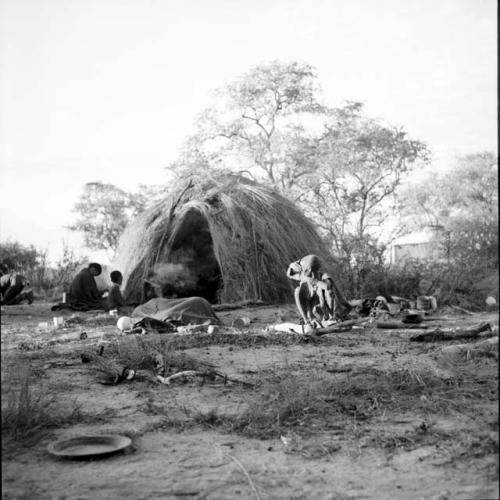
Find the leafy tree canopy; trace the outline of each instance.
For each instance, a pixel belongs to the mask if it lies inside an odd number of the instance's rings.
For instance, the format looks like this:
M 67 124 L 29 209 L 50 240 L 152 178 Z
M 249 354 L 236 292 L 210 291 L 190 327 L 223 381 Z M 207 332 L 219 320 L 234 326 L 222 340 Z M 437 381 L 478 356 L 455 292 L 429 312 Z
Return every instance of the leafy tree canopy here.
M 440 227 L 447 236 L 447 251 L 452 259 L 457 260 L 468 266 L 478 266 L 494 268 L 498 267 L 498 159 L 492 151 L 460 156 L 451 170 L 444 172 L 434 172 L 420 182 L 409 187 L 402 196 L 400 209 L 409 228 L 417 228 L 427 225 Z
M 116 250 L 120 236 L 131 218 L 142 211 L 146 203 L 147 195 L 143 194 L 131 194 L 111 184 L 95 182 L 85 184 L 80 200 L 75 205 L 74 210 L 78 215 L 78 220 L 68 229 L 83 232 L 85 247 L 96 250 L 105 250 L 113 254 Z
M 0 263 L 4 265 L 11 271 L 26 272 L 35 268 L 45 256 L 44 252 L 39 251 L 32 245 L 23 245 L 18 242 L 0 242 Z
M 342 107 L 332 108 L 322 102 L 318 77 L 314 68 L 305 63 L 272 61 L 255 67 L 218 91 L 216 103 L 199 117 L 195 133 L 187 140 L 183 153 L 171 167 L 178 177 L 219 175 L 232 171 L 271 185 L 287 196 L 297 201 L 331 241 L 336 254 L 345 259 L 349 266 L 365 260 L 380 259 L 376 230 L 384 217 L 384 210 L 393 205 L 396 192 L 404 175 L 428 160 L 428 152 L 424 143 L 410 138 L 402 128 L 384 124 L 365 115 L 362 102 L 347 102 Z

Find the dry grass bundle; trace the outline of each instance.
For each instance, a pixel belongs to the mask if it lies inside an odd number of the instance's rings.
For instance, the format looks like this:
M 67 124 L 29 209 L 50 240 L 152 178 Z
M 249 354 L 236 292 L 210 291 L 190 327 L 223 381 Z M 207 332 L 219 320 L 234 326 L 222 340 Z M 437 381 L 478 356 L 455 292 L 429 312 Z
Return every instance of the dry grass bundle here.
M 217 301 L 231 303 L 243 300 L 262 300 L 268 302 L 282 302 L 291 300 L 291 286 L 285 274 L 289 263 L 307 254 L 316 253 L 330 268 L 333 263 L 312 222 L 291 202 L 269 188 L 261 186 L 240 177 L 232 177 L 219 181 L 207 181 L 198 185 L 188 184 L 184 189 L 174 192 L 141 215 L 125 232 L 122 237 L 115 266 L 124 274 L 124 294 L 127 301 L 140 303 L 143 280 L 150 277 L 164 287 L 167 283 L 175 289 L 179 296 L 200 295 L 213 302 Z
M 35 386 L 33 379 L 34 375 L 28 362 L 20 362 L 10 366 L 2 375 L 2 437 L 9 441 L 18 441 L 37 440 L 43 436 L 43 431 L 49 428 L 59 427 L 64 424 L 76 421 L 80 415 L 80 409 L 75 400 L 66 401 L 66 406 L 62 408 L 58 401 L 57 394 L 39 386 Z

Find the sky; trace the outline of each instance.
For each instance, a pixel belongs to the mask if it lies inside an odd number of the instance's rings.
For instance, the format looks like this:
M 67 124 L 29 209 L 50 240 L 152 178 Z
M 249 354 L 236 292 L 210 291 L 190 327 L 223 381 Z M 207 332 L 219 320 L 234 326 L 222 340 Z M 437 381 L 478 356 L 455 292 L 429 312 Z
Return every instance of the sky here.
M 0 0 L 0 241 L 17 241 L 48 250 L 51 261 L 60 257 L 64 241 L 78 253 L 105 260 L 107 256 L 83 249 L 81 236 L 64 228 L 77 219 L 72 209 L 86 182 L 109 182 L 130 191 L 140 184 L 168 183 L 167 165 L 176 158 L 183 142 L 192 131 L 197 115 L 212 102 L 213 91 L 260 63 L 276 60 L 306 62 L 316 67 L 326 103 L 336 107 L 349 99 L 364 102 L 367 115 L 404 128 L 412 138 L 426 142 L 433 153 L 433 169 L 447 169 L 458 155 L 488 150 L 497 152 L 497 29 L 496 0 Z

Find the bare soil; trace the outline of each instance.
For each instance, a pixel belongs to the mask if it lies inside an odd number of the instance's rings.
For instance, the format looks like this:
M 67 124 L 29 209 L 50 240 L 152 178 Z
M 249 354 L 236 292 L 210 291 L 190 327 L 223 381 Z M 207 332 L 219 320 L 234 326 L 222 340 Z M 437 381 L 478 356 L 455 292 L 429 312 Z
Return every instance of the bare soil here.
M 19 442 L 4 434 L 2 442 L 2 494 L 4 499 L 223 499 L 246 498 L 279 499 L 499 499 L 498 464 L 498 358 L 450 359 L 441 356 L 442 346 L 451 342 L 429 343 L 409 342 L 412 330 L 382 330 L 371 327 L 326 335 L 313 342 L 305 342 L 301 335 L 273 334 L 268 325 L 298 319 L 292 305 L 241 309 L 218 313 L 226 327 L 219 328 L 226 338 L 184 336 L 179 345 L 190 356 L 213 363 L 230 377 L 254 383 L 256 389 L 232 382 L 191 380 L 162 385 L 140 370 L 136 379 L 113 386 L 99 384 L 90 366 L 81 362 L 80 354 L 105 342 L 105 352 L 121 339 L 113 321 L 92 313 L 78 314 L 82 321 L 66 328 L 45 331 L 37 326 L 42 322 L 51 322 L 54 315 L 70 318 L 71 312 L 51 312 L 49 303 L 36 303 L 30 306 L 2 307 L 2 390 L 17 366 L 28 360 L 35 378 L 33 385 L 54 395 L 61 408 L 78 406 L 80 415 L 57 428 L 42 429 L 29 439 Z M 321 413 L 305 408 L 295 420 L 278 415 L 278 425 L 259 428 L 257 414 L 254 427 L 236 425 L 240 416 L 248 414 L 266 381 L 281 376 L 308 383 L 312 378 L 327 376 L 336 384 L 349 388 L 339 399 L 317 401 L 323 409 Z M 65 437 L 111 433 L 127 435 L 133 439 L 133 448 L 105 458 L 75 461 L 55 458 L 47 453 L 47 444 Z M 400 368 L 408 373 L 422 373 L 422 367 L 445 387 L 437 394 L 425 380 L 414 393 L 402 390 L 391 397 L 363 393 L 359 388 L 360 373 L 387 375 Z M 498 326 L 498 312 L 460 315 L 449 310 L 435 313 L 448 319 L 427 323 L 440 327 L 471 326 L 485 321 Z M 235 318 L 244 316 L 253 319 L 249 326 L 240 330 L 230 326 Z M 79 339 L 83 330 L 88 338 Z

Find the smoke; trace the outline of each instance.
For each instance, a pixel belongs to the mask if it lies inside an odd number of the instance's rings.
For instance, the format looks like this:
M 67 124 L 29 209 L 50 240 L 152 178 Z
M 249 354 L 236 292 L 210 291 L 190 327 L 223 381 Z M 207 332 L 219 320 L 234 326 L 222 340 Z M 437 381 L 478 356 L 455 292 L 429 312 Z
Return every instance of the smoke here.
M 158 264 L 154 267 L 153 274 L 150 279 L 154 282 L 161 286 L 162 289 L 174 290 L 180 294 L 188 294 L 197 288 L 198 276 L 187 266 L 181 263 L 165 263 L 163 264 Z
M 201 296 L 212 302 L 216 300 L 220 281 L 220 270 L 210 245 L 197 233 L 190 233 L 190 240 L 182 240 L 183 246 L 176 249 L 169 256 L 170 263 L 157 263 L 148 276 L 148 280 L 156 285 L 155 293 L 167 298 L 175 297 Z

